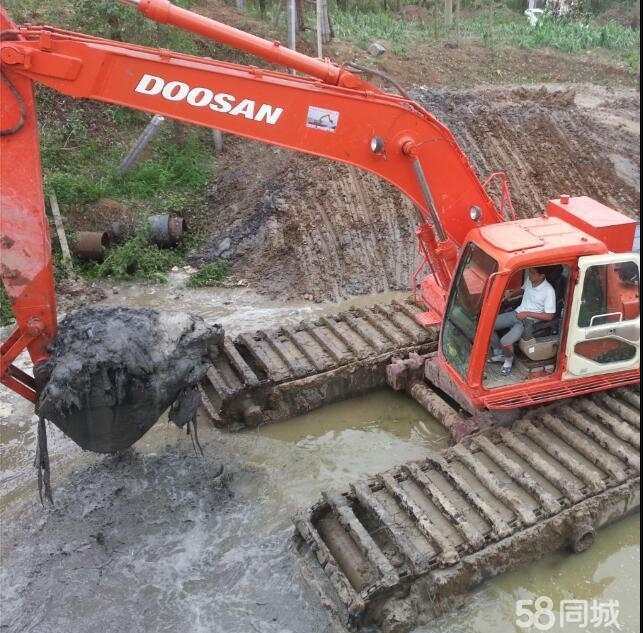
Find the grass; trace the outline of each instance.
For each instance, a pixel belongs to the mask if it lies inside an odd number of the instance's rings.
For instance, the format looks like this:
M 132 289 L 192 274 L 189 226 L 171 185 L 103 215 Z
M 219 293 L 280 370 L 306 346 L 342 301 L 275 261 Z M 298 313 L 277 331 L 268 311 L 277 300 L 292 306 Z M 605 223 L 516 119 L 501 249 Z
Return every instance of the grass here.
M 164 210 L 167 194 L 172 194 L 171 205 L 176 211 L 176 204 L 181 205 L 181 193 L 187 202 L 196 189 L 203 187 L 207 183 L 213 168 L 210 146 L 200 130 L 188 130 L 182 143 L 174 140 L 169 124 L 150 145 L 147 153 L 148 157 L 123 177 L 116 172 L 120 161 L 127 150 L 128 142 L 115 143 L 111 136 L 96 137 L 84 123 L 75 123 L 71 115 L 71 122 L 60 126 L 42 126 L 42 156 L 46 189 L 55 191 L 60 203 L 67 205 L 84 205 L 106 197 L 121 201 L 146 200 L 151 208 Z M 131 139 L 142 130 L 142 125 L 138 121 L 131 125 Z
M 600 24 L 590 17 L 570 20 L 545 14 L 534 28 L 524 19 L 507 18 L 499 19 L 487 14 L 481 14 L 464 21 L 462 28 L 464 34 L 480 37 L 484 43 L 491 45 L 500 44 L 532 49 L 537 48 L 549 48 L 569 53 L 580 53 L 600 49 L 607 51 L 636 70 L 640 64 L 640 30 L 627 27 L 614 22 Z
M 48 24 L 114 40 L 134 42 L 139 44 L 166 48 L 190 54 L 211 54 L 214 50 L 214 44 L 210 45 L 194 37 L 175 28 L 158 24 L 146 18 L 133 7 L 123 5 L 115 0 L 3 0 L 4 7 L 16 23 Z M 191 0 L 174 0 L 174 4 L 187 8 L 192 7 L 195 3 Z M 204 48 L 210 48 L 210 53 L 204 53 Z
M 8 295 L 7 295 L 3 285 L 0 283 L 0 326 L 6 326 L 11 324 L 14 320 L 11 306 Z
M 64 214 L 74 215 L 76 226 L 82 227 L 91 220 L 91 204 L 105 198 L 116 200 L 129 208 L 142 226 L 147 215 L 167 212 L 184 216 L 200 205 L 203 192 L 213 173 L 215 165 L 209 140 L 202 129 L 185 129 L 181 139 L 176 139 L 176 130 L 168 122 L 145 152 L 146 158 L 123 177 L 118 174 L 117 169 L 121 159 L 148 119 L 144 116 L 117 108 L 102 108 L 96 112 L 80 109 L 76 103 L 71 105 L 67 119 L 59 125 L 53 117 L 41 119 L 41 144 L 46 193 L 55 192 Z M 181 249 L 164 250 L 148 244 L 146 235 L 141 232 L 125 243 L 109 250 L 106 260 L 99 264 L 78 264 L 77 269 L 82 275 L 90 278 L 137 279 L 164 281 L 166 270 L 182 262 L 187 245 L 194 245 L 194 239 Z M 97 130 L 92 128 L 94 115 L 102 117 L 102 127 Z M 38 98 L 44 100 L 53 98 L 48 92 Z
M 55 191 L 59 202 L 65 213 L 74 212 L 76 226 L 83 226 L 85 216 L 89 223 L 92 203 L 105 198 L 113 199 L 136 211 L 139 222 L 142 226 L 147 215 L 166 212 L 183 215 L 200 206 L 204 190 L 215 168 L 210 145 L 201 130 L 187 130 L 183 142 L 174 140 L 171 126 L 166 127 L 152 143 L 147 151 L 149 157 L 124 176 L 117 175 L 116 169 L 128 143 L 111 143 L 109 135 L 95 137 L 86 126 L 72 124 L 71 131 L 64 126 L 50 127 L 43 130 L 43 162 L 46 192 Z M 168 269 L 182 262 L 188 246 L 195 246 L 195 234 L 178 249 L 162 249 L 149 244 L 145 232 L 141 231 L 128 241 L 109 250 L 106 258 L 101 264 L 81 264 L 76 268 L 82 275 L 91 278 L 136 279 L 163 282 Z M 133 122 L 131 132 L 139 133 L 143 126 Z
M 534 28 L 520 12 L 503 9 L 476 13 L 461 20 L 460 31 L 463 37 L 477 39 L 489 46 L 515 46 L 523 48 L 549 48 L 568 53 L 579 53 L 602 49 L 637 71 L 640 65 L 640 30 L 630 28 L 612 21 L 603 25 L 590 16 L 573 19 L 557 18 L 547 14 Z M 428 23 L 409 22 L 402 20 L 393 12 L 377 8 L 365 9 L 352 7 L 345 11 L 336 6 L 333 11 L 333 24 L 337 37 L 354 42 L 364 48 L 374 40 L 385 40 L 395 54 L 405 54 L 418 43 L 454 36 L 454 32 L 445 30 L 440 13 Z
M 373 40 L 382 40 L 387 41 L 393 53 L 402 55 L 407 53 L 410 47 L 415 43 L 436 37 L 438 31 L 435 24 L 431 26 L 414 22 L 405 22 L 392 12 L 381 10 L 360 10 L 353 8 L 343 11 L 338 8 L 332 14 L 334 30 L 338 38 L 354 42 L 365 49 Z
M 123 243 L 108 250 L 106 257 L 102 262 L 76 263 L 76 269 L 88 278 L 99 279 L 109 278 L 117 280 L 128 280 L 135 279 L 163 283 L 167 280 L 166 273 L 171 268 L 183 262 L 184 252 L 180 249 L 162 249 L 155 245 L 148 242 L 146 231 L 139 231 L 135 236 Z
M 204 266 L 190 277 L 187 284 L 189 287 L 196 288 L 213 286 L 217 286 L 226 279 L 229 274 L 229 264 L 224 260 L 217 261 Z

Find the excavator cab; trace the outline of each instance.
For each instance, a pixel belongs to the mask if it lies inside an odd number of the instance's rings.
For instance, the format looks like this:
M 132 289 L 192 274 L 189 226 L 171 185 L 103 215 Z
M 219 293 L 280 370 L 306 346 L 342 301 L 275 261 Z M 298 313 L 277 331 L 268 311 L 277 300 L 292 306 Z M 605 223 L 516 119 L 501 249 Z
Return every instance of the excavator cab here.
M 556 216 L 556 212 L 536 218 L 486 226 L 474 230 L 469 234 L 454 276 L 444 316 L 436 368 L 427 370 L 427 378 L 471 412 L 483 409 L 512 409 L 595 390 L 598 380 L 634 379 L 640 364 L 640 261 L 638 253 L 611 251 L 631 243 L 637 223 L 606 207 L 614 230 L 592 226 L 592 219 L 585 217 L 578 223 Z M 514 367 L 508 375 L 502 375 L 499 364 L 492 362 L 492 337 L 499 314 L 515 310 L 521 298 L 508 301 L 506 291 L 520 289 L 529 269 L 538 267 L 556 294 L 555 313 L 549 321 L 525 319 L 523 333 L 514 346 Z

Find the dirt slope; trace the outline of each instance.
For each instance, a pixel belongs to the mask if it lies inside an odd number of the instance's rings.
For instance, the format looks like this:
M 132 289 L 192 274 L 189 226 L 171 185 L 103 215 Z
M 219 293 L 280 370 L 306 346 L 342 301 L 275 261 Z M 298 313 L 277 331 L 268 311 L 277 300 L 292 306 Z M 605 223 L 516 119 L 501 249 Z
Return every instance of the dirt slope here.
M 500 170 L 509 174 L 514 201 L 519 215 L 529 216 L 540 211 L 548 198 L 564 193 L 591 196 L 629 215 L 638 215 L 640 196 L 637 177 L 640 169 L 639 131 L 638 127 L 639 101 L 625 92 L 613 92 L 595 87 L 553 89 L 497 88 L 475 92 L 418 91 L 417 98 L 449 126 L 481 176 Z
M 255 143 L 235 139 L 226 148 L 236 159 L 235 170 L 226 170 L 212 186 L 207 215 L 216 214 L 216 226 L 209 229 L 211 240 L 195 260 L 211 259 L 226 246 L 236 274 L 249 280 L 257 289 L 279 297 L 310 295 L 318 300 L 342 298 L 348 295 L 407 288 L 416 258 L 415 237 L 416 212 L 408 201 L 386 184 L 346 166 L 265 147 Z M 589 195 L 632 216 L 639 216 L 640 131 L 639 126 L 640 99 L 634 90 L 579 86 L 556 86 L 537 89 L 506 87 L 476 90 L 416 89 L 415 96 L 451 128 L 482 178 L 499 169 L 509 173 L 516 209 L 522 217 L 540 212 L 548 198 L 562 193 Z

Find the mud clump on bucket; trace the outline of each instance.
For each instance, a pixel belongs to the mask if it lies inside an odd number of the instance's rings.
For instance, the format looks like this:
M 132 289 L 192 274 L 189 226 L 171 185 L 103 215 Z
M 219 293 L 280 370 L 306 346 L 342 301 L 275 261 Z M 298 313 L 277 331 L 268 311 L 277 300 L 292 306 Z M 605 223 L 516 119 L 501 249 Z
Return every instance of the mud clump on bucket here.
M 182 313 L 169 313 L 146 309 L 108 308 L 86 308 L 78 311 L 64 319 L 44 369 L 49 378 L 38 401 L 39 415 L 51 421 L 82 448 L 100 453 L 114 453 L 128 448 L 148 431 L 167 408 L 178 400 L 189 399 L 187 409 L 193 411 L 194 388 L 203 377 L 223 338 L 223 330 L 219 325 L 209 326 L 201 318 Z M 176 422 L 181 426 L 187 422 L 183 415 Z

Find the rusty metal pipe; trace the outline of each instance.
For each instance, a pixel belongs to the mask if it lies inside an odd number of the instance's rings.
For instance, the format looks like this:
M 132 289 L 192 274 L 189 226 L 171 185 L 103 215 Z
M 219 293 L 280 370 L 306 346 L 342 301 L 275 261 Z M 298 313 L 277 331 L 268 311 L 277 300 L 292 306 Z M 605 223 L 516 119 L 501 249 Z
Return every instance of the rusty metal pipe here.
M 167 247 L 176 246 L 180 241 L 184 232 L 187 230 L 187 224 L 183 217 L 175 216 L 171 216 L 168 214 L 161 214 L 148 217 L 148 224 L 150 232 L 150 238 L 152 242 L 161 247 Z
M 75 255 L 82 259 L 92 261 L 102 261 L 105 256 L 106 250 L 110 245 L 110 235 L 105 231 L 100 232 L 79 232 L 76 236 L 72 249 Z

